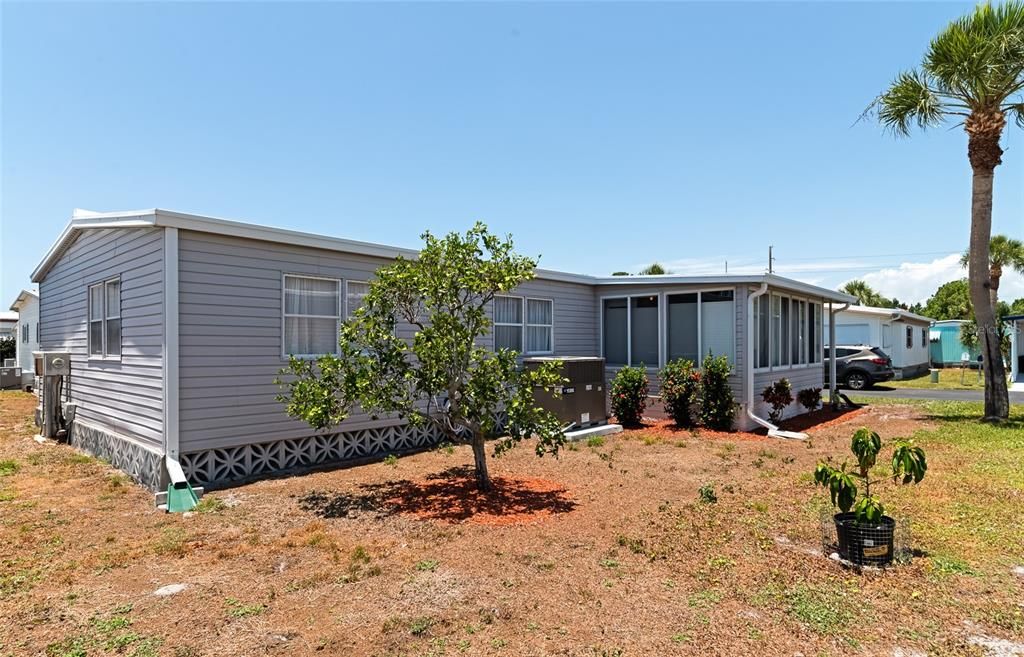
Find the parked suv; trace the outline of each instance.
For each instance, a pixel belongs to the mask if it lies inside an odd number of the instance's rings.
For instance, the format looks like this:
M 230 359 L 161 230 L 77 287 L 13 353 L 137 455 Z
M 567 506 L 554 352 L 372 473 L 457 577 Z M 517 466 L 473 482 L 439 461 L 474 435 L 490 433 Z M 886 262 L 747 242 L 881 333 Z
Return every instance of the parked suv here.
M 844 387 L 854 390 L 863 390 L 881 382 L 889 381 L 895 377 L 891 359 L 880 348 L 864 345 L 836 345 L 836 373 L 838 382 Z M 824 358 L 824 379 L 827 385 L 830 381 L 830 359 L 831 351 L 829 347 L 825 347 Z

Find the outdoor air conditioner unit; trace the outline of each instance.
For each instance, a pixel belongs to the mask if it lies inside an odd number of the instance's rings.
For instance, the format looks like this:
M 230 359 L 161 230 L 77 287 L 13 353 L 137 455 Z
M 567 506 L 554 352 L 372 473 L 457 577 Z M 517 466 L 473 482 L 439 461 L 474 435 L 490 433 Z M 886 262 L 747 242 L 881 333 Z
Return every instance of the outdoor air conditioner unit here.
M 8 358 L 4 359 L 3 368 L 7 368 L 17 367 L 17 360 L 15 359 Z
M 540 387 L 535 390 L 534 397 L 539 405 L 555 414 L 559 419 L 575 428 L 582 428 L 606 424 L 608 420 L 606 405 L 604 359 L 599 357 L 533 357 L 525 358 L 523 362 L 526 369 L 535 368 L 544 362 L 562 361 L 561 373 L 569 381 L 560 388 L 560 396 L 556 396 Z
M 22 376 L 22 368 L 6 366 L 0 369 L 0 389 L 15 389 L 20 388 Z

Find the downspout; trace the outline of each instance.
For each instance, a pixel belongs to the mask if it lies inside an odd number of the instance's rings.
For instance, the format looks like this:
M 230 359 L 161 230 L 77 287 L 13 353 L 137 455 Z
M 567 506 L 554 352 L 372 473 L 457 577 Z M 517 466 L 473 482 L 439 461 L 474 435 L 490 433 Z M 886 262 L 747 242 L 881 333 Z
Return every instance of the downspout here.
M 848 302 L 837 308 L 835 305 L 830 303 L 829 308 L 829 358 L 830 403 L 834 410 L 838 410 L 839 398 L 837 376 L 837 366 L 835 354 L 836 347 L 835 332 L 835 316 L 837 312 L 841 312 L 845 310 L 850 306 Z
M 768 284 L 766 279 L 757 290 L 748 295 L 746 347 L 746 413 L 749 419 L 758 425 L 767 429 L 769 436 L 780 438 L 802 440 L 808 438 L 808 434 L 781 430 L 774 424 L 754 414 L 754 341 L 754 305 L 756 300 L 767 292 Z

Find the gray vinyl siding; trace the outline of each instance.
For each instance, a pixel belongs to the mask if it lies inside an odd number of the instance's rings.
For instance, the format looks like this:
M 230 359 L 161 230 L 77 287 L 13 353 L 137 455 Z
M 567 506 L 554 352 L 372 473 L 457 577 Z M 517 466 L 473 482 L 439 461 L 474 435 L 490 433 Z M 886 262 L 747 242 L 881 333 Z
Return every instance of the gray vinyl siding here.
M 368 281 L 378 268 L 391 262 L 387 259 L 182 230 L 179 234 L 179 351 L 180 446 L 183 452 L 307 436 L 316 433 L 306 425 L 287 417 L 282 404 L 274 399 L 280 390 L 273 382 L 285 362 L 282 356 L 282 285 L 284 273 L 338 278 L 344 281 Z M 515 294 L 554 299 L 554 352 L 563 355 L 594 355 L 596 348 L 596 328 L 593 322 L 594 295 L 592 286 L 537 280 L 525 284 Z M 394 420 L 372 418 L 357 412 L 331 431 L 343 431 L 394 424 Z M 398 335 L 411 338 L 413 331 L 410 325 L 399 325 Z
M 755 411 L 760 417 L 767 418 L 770 407 L 761 400 L 761 393 L 769 385 L 783 378 L 788 379 L 792 387 L 794 399 L 799 391 L 806 388 L 824 388 L 824 367 L 822 363 L 794 368 L 789 370 L 781 369 L 770 372 L 757 372 L 754 376 Z M 784 417 L 788 417 L 805 412 L 804 408 L 795 401 L 784 412 Z M 828 394 L 823 391 L 823 399 L 827 399 Z
M 70 399 L 77 404 L 77 419 L 158 447 L 163 444 L 163 292 L 164 272 L 162 227 L 85 230 L 59 259 L 40 283 L 41 349 L 71 351 Z M 88 286 L 119 275 L 121 282 L 122 353 L 120 360 L 89 360 L 87 338 Z

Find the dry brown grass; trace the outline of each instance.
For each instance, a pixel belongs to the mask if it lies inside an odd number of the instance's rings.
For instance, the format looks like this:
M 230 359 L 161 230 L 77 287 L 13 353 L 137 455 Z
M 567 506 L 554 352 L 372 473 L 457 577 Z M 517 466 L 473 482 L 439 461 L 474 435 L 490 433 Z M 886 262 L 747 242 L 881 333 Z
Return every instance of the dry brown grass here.
M 31 440 L 30 397 L 0 392 L 0 460 L 17 462 L 16 471 L 0 477 L 0 655 L 154 654 L 167 655 L 339 654 L 360 655 L 663 655 L 892 654 L 894 648 L 950 655 L 981 654 L 969 637 L 983 635 L 1019 642 L 1024 630 L 1020 605 L 1024 583 L 1011 566 L 1024 563 L 1024 483 L 1014 471 L 1024 457 L 1010 450 L 993 454 L 947 439 L 949 423 L 928 417 L 923 406 L 878 406 L 854 419 L 816 431 L 809 444 L 691 433 L 649 436 L 644 428 L 591 446 L 576 444 L 557 459 L 538 459 L 526 445 L 491 463 L 497 478 L 554 483 L 548 506 L 531 494 L 519 511 L 546 512 L 533 524 L 488 525 L 472 521 L 476 511 L 500 515 L 500 507 L 463 504 L 458 467 L 472 461 L 467 447 L 400 458 L 394 467 L 377 464 L 262 481 L 211 494 L 227 503 L 187 517 L 157 512 L 150 493 L 116 480 L 116 471 L 65 446 L 39 445 Z M 818 554 L 818 519 L 825 500 L 807 476 L 819 458 L 845 453 L 850 432 L 862 423 L 875 427 L 887 438 L 919 432 L 932 468 L 921 488 L 887 495 L 891 508 L 916 517 L 919 555 L 911 565 L 882 573 L 854 574 Z M 152 591 L 171 582 L 188 584 L 177 596 L 155 597 Z M 718 502 L 701 502 L 698 489 L 711 485 Z M 398 499 L 421 491 L 430 485 L 428 499 Z

